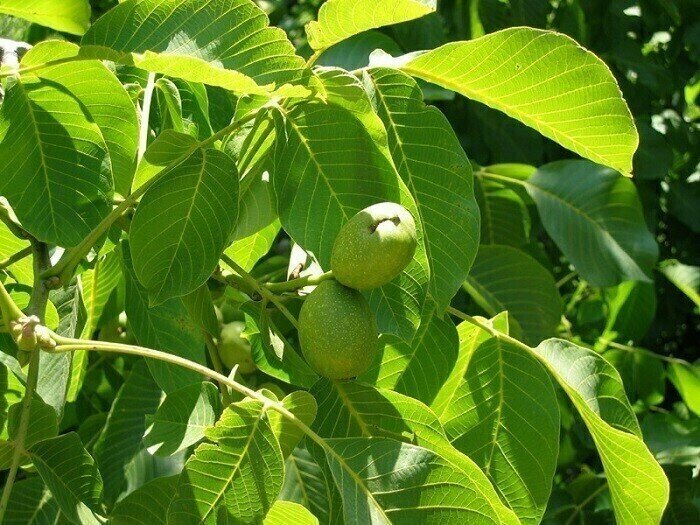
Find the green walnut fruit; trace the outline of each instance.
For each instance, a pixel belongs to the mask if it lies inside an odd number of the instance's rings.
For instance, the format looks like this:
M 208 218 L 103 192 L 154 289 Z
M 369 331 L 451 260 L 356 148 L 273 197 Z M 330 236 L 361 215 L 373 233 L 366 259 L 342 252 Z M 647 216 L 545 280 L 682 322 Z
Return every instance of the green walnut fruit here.
M 362 210 L 350 219 L 342 228 L 336 238 L 331 255 L 331 268 L 336 279 L 344 285 L 357 290 L 367 290 L 379 287 L 389 282 L 398 276 L 413 258 L 417 244 L 417 238 L 415 221 L 409 211 L 399 204 L 386 202 L 374 205 Z
M 369 368 L 378 353 L 378 330 L 374 316 L 366 300 L 361 293 L 356 290 L 346 287 L 334 280 L 323 281 L 306 299 L 299 314 L 299 338 L 303 354 L 310 366 L 322 376 L 332 379 L 349 379 L 359 376 Z
M 251 347 L 250 342 L 241 336 L 246 324 L 236 321 L 223 326 L 218 349 L 219 355 L 223 363 L 227 368 L 232 369 L 237 365 L 240 373 L 245 374 L 249 374 L 255 372 L 257 368 L 252 357 Z

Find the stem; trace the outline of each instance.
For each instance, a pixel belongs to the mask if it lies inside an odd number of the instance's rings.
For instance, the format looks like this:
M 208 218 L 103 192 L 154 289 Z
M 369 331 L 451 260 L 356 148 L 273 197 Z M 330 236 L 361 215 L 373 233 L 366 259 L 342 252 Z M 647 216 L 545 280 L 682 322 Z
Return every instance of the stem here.
M 334 278 L 332 270 L 319 275 L 313 276 L 308 276 L 280 283 L 267 283 L 263 286 L 273 293 L 280 293 L 294 291 L 307 286 L 317 285 L 326 280 Z
M 92 60 L 81 56 L 74 56 L 72 57 L 64 58 L 46 62 L 14 71 L 4 73 L 0 73 L 0 78 L 11 76 L 18 75 L 35 71 L 45 68 L 72 62 L 81 61 Z
M 643 348 L 626 345 L 613 341 L 602 339 L 600 340 L 607 346 L 619 350 L 631 353 L 641 353 L 649 356 L 669 363 L 690 366 L 688 362 L 682 359 L 672 357 L 659 354 Z
M 596 497 L 606 489 L 608 488 L 608 484 L 609 483 L 605 482 L 578 505 L 575 508 L 573 513 L 565 523 L 565 525 L 569 525 L 573 523 L 577 515 Z
M 38 381 L 41 353 L 39 348 L 35 348 L 31 353 L 24 396 L 21 409 L 19 426 L 14 442 L 10 469 L 0 501 L 0 523 L 2 523 L 23 454 L 27 432 L 31 415 L 31 403 Z M 44 321 L 49 291 L 46 287 L 41 277 L 41 272 L 50 266 L 50 259 L 47 246 L 43 243 L 32 241 L 32 248 L 34 256 L 34 284 L 27 312 L 30 315 L 35 315 Z M 10 298 L 11 303 L 18 312 L 19 309 Z M 6 293 L 1 283 L 0 288 Z
M 137 157 L 138 162 L 141 162 L 146 152 L 148 141 L 149 124 L 152 99 L 155 86 L 155 73 L 149 73 L 147 84 L 144 94 L 144 98 L 142 106 L 141 117 L 139 141 Z
M 174 169 L 192 155 L 196 150 L 207 147 L 228 134 L 233 132 L 255 117 L 257 113 L 253 113 L 224 128 L 210 137 L 190 148 L 161 171 L 142 185 L 127 197 L 116 207 L 85 237 L 81 243 L 67 252 L 55 266 L 41 276 L 45 279 L 51 277 L 59 277 L 62 283 L 67 283 L 71 278 L 75 268 L 91 249 L 121 215 L 136 203 L 141 196 L 156 182 L 162 179 Z
M 9 206 L 4 199 L 0 199 L 0 221 L 4 223 L 15 237 L 22 239 L 29 239 L 33 237 L 26 231 L 22 227 L 19 223 L 13 211 Z
M 556 286 L 558 289 L 560 288 L 570 281 L 577 275 L 577 271 L 572 271 L 558 281 L 557 280 Z
M 206 346 L 215 371 L 219 374 L 223 375 L 223 366 L 216 346 L 213 339 L 210 334 L 206 333 L 204 334 Z M 225 405 L 230 405 L 232 401 L 226 384 L 219 381 L 219 385 L 223 400 Z
M 53 353 L 71 352 L 80 350 L 132 355 L 148 358 L 155 359 L 194 371 L 205 377 L 226 385 L 231 389 L 260 402 L 284 416 L 311 439 L 328 452 L 339 458 L 337 454 L 323 439 L 279 402 L 274 401 L 255 391 L 205 366 L 173 354 L 137 346 L 97 341 L 89 341 L 67 338 L 52 334 L 57 346 L 48 352 Z
M 4 269 L 21 260 L 32 254 L 32 248 L 33 247 L 29 246 L 9 257 L 4 260 L 0 261 L 0 269 Z
M 0 312 L 4 321 L 9 329 L 11 321 L 16 321 L 25 316 L 24 313 L 21 311 L 12 298 L 2 282 L 0 280 Z
M 290 322 L 294 328 L 298 328 L 298 323 L 296 319 L 289 311 L 274 293 L 262 285 L 239 265 L 230 257 L 226 254 L 222 254 L 221 259 L 236 272 L 243 280 L 246 285 L 254 289 L 261 297 L 274 305 Z
M 312 67 L 316 62 L 323 52 L 324 50 L 320 49 L 322 50 L 316 50 L 308 60 L 306 64 L 307 67 Z
M 32 353 L 29 364 L 27 381 L 21 409 L 19 425 L 14 443 L 13 454 L 10 468 L 0 502 L 0 523 L 3 523 L 3 519 L 8 506 L 9 500 L 23 454 L 24 446 L 30 419 L 31 403 L 38 379 L 40 352 L 37 348 Z
M 480 176 L 484 178 L 498 181 L 504 183 L 508 184 L 509 183 L 525 187 L 529 186 L 527 182 L 519 179 L 496 174 L 487 171 L 479 170 L 475 172 L 475 175 Z

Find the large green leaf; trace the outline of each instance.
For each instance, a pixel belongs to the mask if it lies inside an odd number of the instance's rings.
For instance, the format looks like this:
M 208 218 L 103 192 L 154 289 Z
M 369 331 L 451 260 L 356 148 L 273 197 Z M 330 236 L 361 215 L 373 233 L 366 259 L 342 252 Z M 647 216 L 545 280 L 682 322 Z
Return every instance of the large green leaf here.
M 3 167 L 3 175 L 0 179 L 0 194 L 7 198 L 25 228 L 41 241 L 68 247 L 78 244 L 110 211 L 113 181 L 108 169 L 108 150 L 103 136 L 88 109 L 73 92 L 72 88 L 89 89 L 82 69 L 64 63 L 44 70 L 41 78 L 33 74 L 25 75 L 8 89 L 0 111 L 0 163 Z M 110 88 L 98 81 L 91 89 Z
M 273 503 L 282 485 L 284 465 L 280 448 L 267 416 L 267 410 L 261 401 L 248 400 L 230 405 L 225 411 L 216 426 L 206 431 L 206 435 L 213 443 L 201 444 L 187 462 L 179 480 L 178 493 L 168 510 L 168 523 L 207 524 L 217 524 L 217 515 L 243 523 L 260 522 Z
M 319 416 L 313 428 L 320 436 L 334 440 L 338 438 L 384 437 L 417 444 L 438 454 L 458 472 L 474 491 L 469 509 L 481 508 L 494 521 L 509 522 L 515 518 L 502 504 L 486 477 L 471 460 L 453 448 L 435 414 L 426 406 L 416 400 L 389 390 L 378 389 L 358 382 L 331 382 L 323 379 L 313 387 L 312 392 L 319 402 Z M 344 499 L 346 521 L 349 512 L 348 501 Z M 347 474 L 354 478 L 358 475 L 347 468 Z M 326 450 L 326 455 L 331 465 L 333 461 Z M 344 487 L 338 484 L 338 489 L 342 492 Z M 367 490 L 359 486 L 360 491 Z
M 524 524 L 537 524 L 541 520 L 549 499 L 558 456 L 560 419 L 556 393 L 546 371 L 536 358 L 516 346 L 502 342 L 474 325 L 463 323 L 458 326 L 460 341 L 460 355 L 457 363 L 432 405 L 444 426 L 448 436 L 456 448 L 470 457 L 482 468 L 503 498 Z M 490 322 L 497 328 L 507 332 L 507 316 L 503 313 Z
M 0 221 L 0 262 L 5 261 L 10 257 L 30 246 L 29 241 L 15 237 L 6 225 Z M 3 268 L 4 271 L 9 273 L 16 281 L 22 284 L 31 285 L 33 281 L 33 267 L 31 258 L 27 257 L 22 260 Z M 2 200 L 0 197 L 0 207 L 4 206 Z
M 82 36 L 88 28 L 91 12 L 89 0 L 3 0 L 0 4 L 0 12 L 28 20 L 34 23 L 49 27 L 55 30 Z
M 7 511 L 4 518 L 5 525 L 49 525 L 57 523 L 60 510 L 56 501 L 46 487 L 40 477 L 33 477 L 16 482 L 14 486 L 8 502 Z
M 393 0 L 378 2 L 371 0 L 329 0 L 322 5 L 318 15 L 318 21 L 309 22 L 306 26 L 306 31 L 310 46 L 315 50 L 325 49 L 354 35 L 371 29 L 403 22 L 424 16 L 436 10 L 436 0 Z
M 551 339 L 540 344 L 534 351 L 556 379 L 572 401 L 588 428 L 599 452 L 609 485 L 617 524 L 658 524 L 669 497 L 669 486 L 663 471 L 643 441 L 639 425 L 626 397 L 620 377 L 614 367 L 594 352 L 563 340 Z
M 622 343 L 639 342 L 647 332 L 653 320 L 656 310 L 656 295 L 653 283 L 634 281 L 624 281 L 619 286 L 605 290 L 608 308 L 608 313 L 605 328 L 601 338 L 607 340 L 616 340 Z
M 430 404 L 449 375 L 457 359 L 458 349 L 458 337 L 453 323 L 448 319 L 443 319 L 431 313 L 423 321 L 412 341 L 407 343 L 388 336 L 383 339 L 385 343 L 380 359 L 361 379 L 375 383 L 378 387 L 391 389 L 419 400 L 426 404 Z
M 126 294 L 125 307 L 129 323 L 138 343 L 143 346 L 175 354 L 202 364 L 206 363 L 203 337 L 200 329 L 194 324 L 181 298 L 173 298 L 153 308 L 149 307 L 148 295 L 136 279 L 131 260 L 128 244 L 124 242 L 121 247 L 122 259 L 126 284 Z M 190 384 L 201 382 L 201 376 L 195 372 L 156 360 L 148 360 L 148 365 L 154 378 L 160 387 L 168 393 L 179 389 Z
M 454 42 L 430 51 L 413 54 L 397 59 L 376 56 L 377 62 L 395 66 L 412 75 L 452 90 L 506 113 L 584 157 L 626 173 L 632 171 L 632 158 L 638 143 L 638 137 L 633 120 L 614 77 L 604 62 L 566 35 L 529 28 L 509 28 L 467 42 Z
M 265 94 L 284 84 L 307 86 L 311 83 L 311 74 L 281 29 L 269 27 L 267 16 L 250 0 L 212 0 L 204 3 L 199 0 L 127 0 L 99 19 L 83 37 L 81 54 L 135 65 L 140 68 L 174 77 L 226 88 L 240 93 Z M 303 89 L 286 93 L 302 94 L 309 90 Z
M 464 285 L 469 294 L 486 312 L 490 317 L 506 310 L 518 325 L 510 329 L 515 335 L 521 332 L 525 341 L 536 344 L 548 337 L 554 336 L 563 311 L 562 302 L 552 275 L 533 258 L 524 252 L 509 246 L 481 245 L 475 263 Z
M 517 523 L 517 519 L 503 508 L 494 493 L 491 500 L 485 498 L 476 484 L 452 463 L 431 450 L 421 447 L 386 438 L 345 438 L 327 440 L 331 450 L 325 452 L 333 478 L 341 493 L 344 505 L 344 517 L 346 525 L 389 524 L 397 525 L 432 524 L 476 524 Z
M 641 203 L 634 185 L 631 181 L 620 176 L 613 170 L 585 161 L 559 161 L 541 167 L 523 184 L 536 204 L 544 227 L 584 279 L 595 286 L 613 286 L 624 280 L 650 281 L 650 273 L 658 257 L 658 247 L 644 220 Z
M 93 447 L 93 455 L 102 475 L 104 486 L 105 499 L 108 505 L 113 504 L 125 488 L 127 466 L 140 450 L 142 438 L 146 429 L 146 417 L 152 415 L 157 409 L 161 396 L 161 390 L 153 379 L 144 361 L 140 360 L 136 364 L 114 399 L 106 421 Z
M 271 428 L 277 439 L 280 445 L 283 458 L 288 457 L 298 445 L 305 434 L 293 423 L 287 418 L 278 412 L 273 411 L 268 415 Z M 313 423 L 317 414 L 317 403 L 314 397 L 306 391 L 299 390 L 291 393 L 281 400 L 281 404 L 301 422 L 310 427 Z
M 691 411 L 700 416 L 700 364 L 671 363 L 668 370 L 670 379 Z
M 147 483 L 121 500 L 115 507 L 110 516 L 109 525 L 142 525 L 146 522 L 150 525 L 167 525 L 167 518 L 168 508 L 173 497 L 177 490 L 178 476 L 169 476 L 157 478 Z
M 135 272 L 140 281 L 152 296 L 152 302 L 157 305 L 171 298 L 185 295 L 205 283 L 216 267 L 220 256 L 232 234 L 238 215 L 238 179 L 235 163 L 224 153 L 211 149 L 197 151 L 165 177 L 157 181 L 147 190 L 138 207 L 130 229 L 130 245 Z
M 479 212 L 474 195 L 471 166 L 451 126 L 439 110 L 424 104 L 421 90 L 412 78 L 398 71 L 387 69 L 370 69 L 364 77 L 388 134 L 390 151 L 398 171 L 415 200 L 424 234 L 424 239 L 430 270 L 430 291 L 439 309 L 446 307 L 466 277 L 477 250 L 479 234 Z
M 101 523 L 97 513 L 99 509 L 103 488 L 100 473 L 94 461 L 85 449 L 77 433 L 72 432 L 58 437 L 38 442 L 32 447 L 28 454 L 41 477 L 55 499 L 61 511 L 70 522 L 88 525 L 97 525 Z
M 153 417 L 150 427 L 144 437 L 143 442 L 151 454 L 166 456 L 172 455 L 196 443 L 204 438 L 205 430 L 214 425 L 221 409 L 220 395 L 218 389 L 214 384 L 204 381 L 201 385 L 193 384 L 171 393 L 166 398 Z
M 329 268 L 330 255 L 335 238 L 342 225 L 358 212 L 371 204 L 384 201 L 398 202 L 400 198 L 396 172 L 366 129 L 350 112 L 339 107 L 318 103 L 311 103 L 296 106 L 290 110 L 277 110 L 273 112 L 277 133 L 275 168 L 272 178 L 281 224 L 298 245 L 314 253 L 324 268 Z
M 109 154 L 115 190 L 123 195 L 127 195 L 134 175 L 139 132 L 139 124 L 136 108 L 127 92 L 112 71 L 97 61 L 86 61 L 71 69 L 80 69 L 82 82 L 67 82 L 62 79 L 68 78 L 71 67 L 55 69 L 51 68 L 40 68 L 35 74 L 45 81 L 65 85 L 87 110 L 98 126 L 104 138 Z M 68 42 L 55 40 L 38 43 L 23 57 L 21 64 L 23 68 L 38 67 L 48 62 L 74 56 L 78 53 L 78 46 Z
M 97 257 L 92 268 L 84 272 L 79 276 L 82 287 L 82 296 L 87 316 L 81 337 L 90 338 L 98 327 L 101 316 L 113 291 L 118 285 L 121 279 L 121 262 L 118 251 L 113 249 L 105 255 L 101 255 Z

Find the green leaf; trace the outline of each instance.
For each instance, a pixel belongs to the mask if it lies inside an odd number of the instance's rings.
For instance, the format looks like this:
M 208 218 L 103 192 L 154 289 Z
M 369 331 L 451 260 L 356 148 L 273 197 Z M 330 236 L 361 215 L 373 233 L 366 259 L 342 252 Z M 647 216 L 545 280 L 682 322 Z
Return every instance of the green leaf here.
M 282 484 L 284 466 L 280 447 L 268 420 L 266 407 L 259 401 L 248 400 L 230 405 L 224 412 L 218 424 L 205 433 L 213 443 L 202 443 L 187 462 L 179 481 L 178 493 L 168 510 L 168 523 L 217 524 L 217 515 L 244 523 L 261 521 L 276 499 Z
M 481 245 L 475 263 L 464 285 L 465 289 L 490 317 L 506 310 L 517 325 L 510 329 L 514 333 L 521 331 L 525 341 L 535 344 L 555 334 L 563 312 L 563 305 L 553 277 L 542 265 L 524 252 L 509 246 Z
M 306 31 L 310 46 L 315 50 L 325 49 L 349 37 L 367 30 L 403 22 L 421 17 L 436 11 L 436 0 L 392 0 L 388 2 L 378 2 L 370 0 L 329 0 L 322 5 L 318 15 L 318 21 L 309 22 L 306 26 Z
M 317 374 L 312 370 L 288 340 L 275 325 L 266 310 L 261 310 L 252 305 L 245 305 L 244 309 L 246 316 L 246 326 L 245 337 L 250 341 L 253 358 L 257 366 L 262 372 L 283 382 L 305 388 L 311 387 L 318 378 Z
M 513 190 L 498 182 L 476 177 L 475 182 L 475 193 L 481 214 L 481 233 L 480 240 L 481 244 L 498 245 L 508 245 L 518 248 L 522 247 L 528 243 L 530 231 L 530 217 L 526 206 L 521 197 Z
M 276 220 L 255 233 L 243 238 L 235 240 L 229 247 L 224 250 L 224 253 L 231 258 L 245 270 L 250 271 L 261 258 L 269 252 L 281 228 L 280 222 Z
M 61 511 L 69 521 L 86 525 L 96 525 L 101 523 L 97 513 L 102 495 L 102 480 L 98 469 L 92 457 L 88 454 L 76 433 L 72 432 L 61 436 L 35 443 L 29 452 L 29 456 L 41 477 L 55 499 Z
M 447 379 L 457 359 L 458 347 L 458 337 L 453 323 L 448 319 L 442 319 L 432 313 L 425 317 L 414 338 L 409 344 L 392 337 L 384 337 L 385 343 L 381 358 L 361 379 L 375 383 L 379 388 L 387 388 L 412 397 L 429 405 L 437 394 L 443 382 Z
M 146 522 L 150 525 L 167 525 L 167 518 L 168 508 L 173 497 L 177 490 L 178 476 L 169 476 L 154 479 L 121 500 L 115 507 L 110 516 L 109 525 L 142 525 Z
M 213 0 L 204 4 L 199 0 L 128 0 L 109 11 L 96 22 L 82 39 L 81 54 L 133 65 L 146 70 L 191 81 L 222 87 L 240 93 L 265 94 L 286 83 L 301 87 L 283 92 L 303 96 L 312 82 L 311 74 L 281 29 L 269 27 L 266 15 L 251 0 Z
M 385 438 L 346 438 L 327 440 L 331 450 L 326 453 L 333 479 L 341 491 L 344 506 L 345 525 L 386 524 L 406 525 L 418 523 L 429 525 L 445 523 L 468 523 L 472 524 L 503 523 L 517 523 L 517 519 L 505 510 L 499 509 L 500 503 L 494 493 L 492 502 L 482 496 L 472 480 L 450 462 L 428 449 Z
M 668 371 L 670 379 L 691 411 L 700 417 L 700 365 L 694 364 L 683 364 L 674 362 L 669 365 Z
M 671 282 L 694 302 L 696 306 L 700 307 L 700 267 L 687 265 L 681 263 L 675 260 L 666 260 L 659 264 L 659 269 L 666 277 Z
M 90 338 L 98 327 L 101 316 L 113 291 L 118 285 L 122 277 L 120 259 L 118 251 L 114 249 L 106 254 L 97 257 L 92 268 L 82 273 L 79 278 L 82 285 L 82 296 L 86 311 L 87 317 L 82 333 L 82 338 Z
M 697 480 L 694 476 L 692 468 L 675 465 L 667 465 L 664 469 L 670 481 L 671 488 L 669 504 L 664 515 L 663 525 L 689 525 L 700 521 L 700 509 L 696 502 L 695 495 L 697 484 Z
M 290 524 L 301 525 L 318 525 L 320 521 L 307 510 L 307 509 L 300 505 L 289 501 L 276 501 L 263 521 L 263 525 L 286 525 Z
M 29 423 L 24 441 L 24 446 L 27 450 L 35 443 L 42 440 L 52 438 L 58 435 L 58 422 L 55 410 L 50 406 L 45 403 L 38 397 L 34 397 L 31 401 L 29 417 Z M 8 434 L 11 439 L 16 439 L 16 435 L 19 427 L 23 403 L 18 403 L 10 407 L 8 414 Z
M 9 499 L 4 521 L 5 525 L 49 525 L 57 523 L 60 510 L 56 500 L 45 486 L 40 477 L 33 477 L 16 482 Z
M 426 406 L 416 400 L 389 390 L 379 389 L 357 382 L 333 382 L 323 379 L 313 387 L 312 392 L 319 403 L 319 416 L 313 428 L 321 436 L 326 438 L 383 437 L 417 444 L 438 454 L 452 465 L 453 470 L 460 473 L 463 480 L 469 480 L 469 485 L 474 491 L 472 508 L 486 508 L 485 515 L 499 516 L 505 522 L 516 519 L 503 505 L 486 477 L 471 460 L 452 447 L 436 415 Z M 357 474 L 347 471 L 352 478 Z M 346 502 L 346 517 L 348 511 Z
M 401 55 L 402 51 L 396 41 L 389 36 L 379 31 L 371 30 L 354 35 L 323 51 L 316 61 L 317 66 L 338 67 L 348 71 L 352 71 L 365 67 L 369 64 L 371 53 L 377 49 L 381 49 L 393 56 Z
M 434 50 L 408 55 L 402 58 L 377 57 L 377 62 L 398 67 L 409 74 L 452 90 L 507 114 L 584 157 L 627 174 L 632 171 L 632 158 L 638 143 L 638 137 L 633 120 L 614 77 L 604 62 L 566 35 L 529 28 L 516 27 L 490 34 L 470 41 L 449 43 Z
M 296 426 L 278 412 L 270 412 L 269 417 L 270 425 L 279 442 L 283 458 L 288 457 L 296 447 L 304 436 L 304 433 Z M 280 403 L 299 420 L 309 427 L 313 424 L 317 413 L 317 404 L 315 398 L 307 392 L 303 391 L 295 391 L 285 397 Z
M 34 73 L 46 82 L 53 82 L 66 85 L 79 102 L 85 107 L 100 129 L 108 151 L 115 190 L 123 195 L 127 195 L 134 175 L 139 132 L 139 122 L 135 106 L 124 88 L 113 72 L 99 61 L 82 61 L 79 67 L 51 68 L 43 68 Z M 48 62 L 73 57 L 79 52 L 79 46 L 65 41 L 50 40 L 38 44 L 23 57 L 21 64 L 23 68 L 40 67 Z M 72 81 L 68 83 L 62 79 L 72 69 L 80 70 L 82 82 Z
M 658 524 L 669 497 L 668 482 L 662 470 L 643 441 L 636 417 L 629 404 L 619 375 L 612 365 L 594 352 L 563 340 L 551 339 L 540 344 L 534 351 L 570 398 L 587 426 L 599 452 L 608 480 L 617 524 Z
M 169 456 L 186 449 L 204 438 L 205 430 L 214 425 L 221 410 L 221 403 L 219 391 L 213 383 L 204 382 L 199 385 L 193 384 L 171 393 L 167 396 L 153 417 L 151 425 L 144 437 L 143 443 L 148 449 L 149 453 L 161 456 Z
M 30 246 L 29 241 L 20 239 L 14 236 L 6 225 L 0 221 L 0 261 L 4 261 L 24 249 Z M 31 257 L 26 258 L 2 269 L 7 272 L 19 283 L 29 285 L 33 284 L 33 271 Z M 3 207 L 2 199 L 0 199 L 0 207 Z
M 314 254 L 324 268 L 329 268 L 330 255 L 335 238 L 343 224 L 358 212 L 371 204 L 386 201 L 398 202 L 400 197 L 396 173 L 389 160 L 385 157 L 364 126 L 348 111 L 338 107 L 317 103 L 308 103 L 286 110 L 278 109 L 273 112 L 277 135 L 275 158 L 275 170 L 272 178 L 280 219 L 283 227 L 296 243 Z M 358 155 L 362 155 L 362 161 L 358 163 Z
M 161 390 L 152 378 L 144 361 L 140 360 L 135 365 L 114 399 L 106 421 L 93 447 L 93 455 L 102 475 L 104 482 L 105 499 L 108 505 L 114 504 L 124 488 L 125 484 L 127 466 L 140 450 L 142 438 L 146 429 L 146 417 L 156 412 L 161 396 Z
M 627 396 L 633 404 L 639 399 L 646 406 L 658 405 L 663 401 L 666 383 L 666 379 L 663 362 L 646 352 L 642 351 L 611 349 L 603 353 L 604 358 L 616 367 L 623 382 Z
M 216 338 L 220 333 L 220 328 L 211 293 L 206 282 L 193 292 L 182 297 L 182 301 L 194 323 L 196 324 L 211 336 Z
M 88 109 L 73 90 L 89 89 L 82 69 L 68 63 L 44 69 L 41 77 L 31 74 L 24 75 L 8 89 L 0 111 L 0 165 L 4 166 L 3 176 L 0 180 L 0 193 L 7 198 L 26 230 L 42 241 L 67 247 L 77 245 L 110 212 L 113 180 L 108 168 L 108 150 L 103 136 Z M 97 83 L 93 88 L 101 89 L 106 86 Z
M 130 327 L 140 345 L 178 355 L 202 364 L 206 363 L 203 335 L 190 318 L 181 298 L 173 298 L 153 308 L 149 307 L 147 292 L 139 284 L 134 273 L 128 243 L 124 242 L 121 247 L 122 259 L 126 284 L 126 296 L 125 307 Z M 189 384 L 201 383 L 201 377 L 195 372 L 156 360 L 148 360 L 148 365 L 153 377 L 161 388 L 167 393 L 177 390 Z
M 90 3 L 86 0 L 62 0 L 58 3 L 54 0 L 3 0 L 0 4 L 0 13 L 6 14 L 24 19 L 37 24 L 45 26 L 58 31 L 79 35 L 83 35 L 89 26 L 91 12 Z
M 651 271 L 658 257 L 658 247 L 652 234 L 648 231 L 642 212 L 642 207 L 633 183 L 612 170 L 584 161 L 558 161 L 542 167 L 524 183 L 528 192 L 535 202 L 544 226 L 548 233 L 586 281 L 595 286 L 613 286 L 624 280 L 650 281 Z
M 608 314 L 605 328 L 601 338 L 608 340 L 616 340 L 623 343 L 638 342 L 644 337 L 652 323 L 656 310 L 656 298 L 654 285 L 650 283 L 637 281 L 625 281 L 616 287 L 605 291 L 605 295 L 608 300 Z
M 538 524 L 542 518 L 549 499 L 558 456 L 560 419 L 556 393 L 545 369 L 533 356 L 516 346 L 501 341 L 474 325 L 462 322 L 458 327 L 460 342 L 460 354 L 456 365 L 432 405 L 454 446 L 475 461 L 487 475 L 501 496 L 515 512 L 523 524 Z M 507 333 L 508 318 L 506 314 L 501 314 L 489 322 L 498 329 Z
M 188 153 L 191 153 L 198 149 L 199 144 L 195 138 L 190 135 L 173 131 L 168 129 L 159 134 L 153 142 L 148 147 L 143 158 L 137 167 L 132 186 L 132 191 L 137 189 L 164 169 L 177 161 Z
M 130 243 L 135 272 L 139 280 L 152 296 L 152 304 L 160 304 L 169 299 L 187 294 L 206 282 L 216 267 L 220 256 L 232 234 L 238 215 L 238 178 L 235 163 L 224 153 L 211 149 L 197 151 L 165 177 L 155 182 L 146 192 L 139 204 L 130 228 Z
M 365 73 L 365 80 L 388 134 L 390 151 L 398 171 L 415 201 L 424 234 L 424 239 L 430 271 L 430 292 L 439 309 L 446 307 L 468 274 L 478 248 L 479 228 L 479 212 L 474 195 L 471 166 L 450 124 L 440 111 L 423 103 L 423 95 L 415 81 L 403 73 L 387 69 L 371 69 Z
M 298 503 L 311 510 L 316 517 L 323 523 L 329 523 L 329 505 L 331 498 L 322 470 L 306 448 L 300 446 L 295 449 L 287 459 L 285 466 L 285 481 L 279 496 L 280 499 Z

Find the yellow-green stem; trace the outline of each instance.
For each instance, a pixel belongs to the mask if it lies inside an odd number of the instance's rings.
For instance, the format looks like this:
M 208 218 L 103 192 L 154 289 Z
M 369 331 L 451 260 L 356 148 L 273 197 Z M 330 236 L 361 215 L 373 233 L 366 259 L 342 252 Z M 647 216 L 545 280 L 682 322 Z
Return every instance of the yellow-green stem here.
M 267 283 L 263 286 L 273 293 L 280 293 L 294 291 L 308 286 L 317 285 L 326 280 L 334 278 L 332 270 L 319 275 L 303 277 L 280 283 Z

